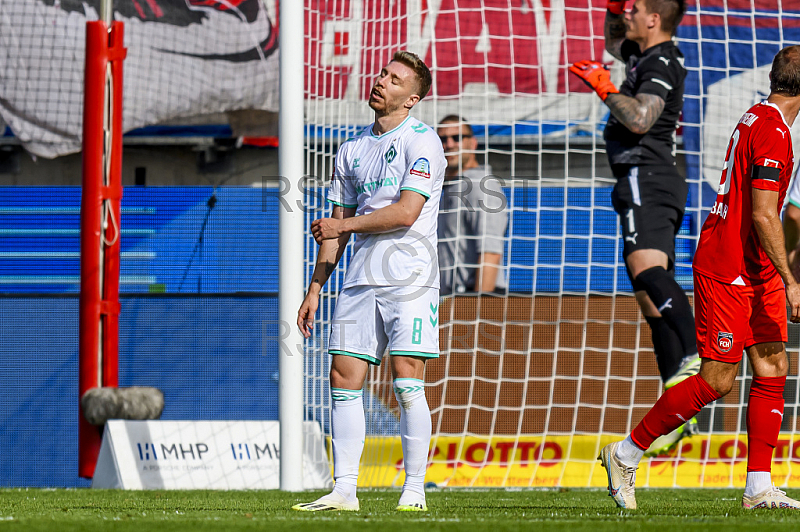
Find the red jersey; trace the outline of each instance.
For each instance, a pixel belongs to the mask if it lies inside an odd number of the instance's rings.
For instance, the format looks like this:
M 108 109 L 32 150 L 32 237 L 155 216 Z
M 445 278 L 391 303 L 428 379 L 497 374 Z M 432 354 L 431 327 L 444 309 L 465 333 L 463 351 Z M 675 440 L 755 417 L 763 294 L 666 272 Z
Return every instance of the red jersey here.
M 742 116 L 733 133 L 728 148 L 715 204 L 703 226 L 693 264 L 694 270 L 703 275 L 725 283 L 745 285 L 761 284 L 779 274 L 762 247 L 752 220 L 752 188 L 779 192 L 775 211 L 780 212 L 791 177 L 793 166 L 793 153 L 790 129 L 777 106 L 765 101 L 755 105 Z M 778 171 L 766 171 L 754 170 L 757 166 Z

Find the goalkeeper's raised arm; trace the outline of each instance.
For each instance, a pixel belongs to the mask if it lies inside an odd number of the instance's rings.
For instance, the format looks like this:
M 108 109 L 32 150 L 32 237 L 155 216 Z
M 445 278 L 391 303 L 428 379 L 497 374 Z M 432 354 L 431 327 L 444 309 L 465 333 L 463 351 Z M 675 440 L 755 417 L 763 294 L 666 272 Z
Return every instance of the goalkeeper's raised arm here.
M 669 53 L 671 48 L 678 49 L 671 41 L 684 10 L 683 0 L 637 0 L 628 12 L 624 11 L 625 0 L 608 0 L 604 28 L 605 48 L 614 57 L 626 63 L 626 79 L 621 91 L 612 85 L 607 68 L 598 62 L 585 60 L 575 63 L 569 70 L 594 89 L 608 106 L 614 118 L 631 133 L 643 136 L 655 125 L 667 106 L 669 92 L 680 86 L 681 101 L 684 75 L 682 54 Z M 651 90 L 641 86 L 650 81 L 661 85 L 661 90 Z M 653 67 L 654 72 L 648 75 L 638 71 L 644 66 Z M 657 57 L 662 59 L 663 65 L 648 65 Z M 669 61 L 680 61 L 679 68 L 670 68 Z

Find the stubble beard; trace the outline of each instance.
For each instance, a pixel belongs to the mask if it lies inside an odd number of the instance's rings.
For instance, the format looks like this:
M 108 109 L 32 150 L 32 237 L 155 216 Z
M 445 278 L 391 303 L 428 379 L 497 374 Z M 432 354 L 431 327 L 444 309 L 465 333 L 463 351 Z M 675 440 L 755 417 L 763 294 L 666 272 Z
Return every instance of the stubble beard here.
M 375 113 L 376 118 L 380 118 L 391 115 L 398 110 L 402 106 L 399 104 L 395 104 L 385 99 L 381 101 L 370 101 L 369 104 L 370 107 Z

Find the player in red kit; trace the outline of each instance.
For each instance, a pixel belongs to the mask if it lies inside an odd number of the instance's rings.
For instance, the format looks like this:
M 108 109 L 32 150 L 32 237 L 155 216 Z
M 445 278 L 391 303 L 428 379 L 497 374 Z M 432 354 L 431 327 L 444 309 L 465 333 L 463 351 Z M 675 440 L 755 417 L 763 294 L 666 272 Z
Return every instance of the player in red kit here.
M 754 106 L 742 116 L 731 137 L 715 204 L 703 227 L 694 261 L 695 318 L 698 350 L 702 360 L 700 372 L 666 391 L 625 441 L 611 443 L 602 450 L 600 459 L 608 474 L 609 493 L 621 507 L 636 508 L 634 487 L 636 470 L 643 453 L 656 438 L 671 431 L 695 415 L 706 405 L 727 394 L 734 384 L 744 349 L 754 372 L 747 410 L 748 453 L 748 473 L 742 502 L 743 508 L 783 508 L 800 509 L 800 502 L 788 497 L 771 483 L 771 461 L 783 419 L 783 393 L 788 367 L 785 345 L 787 338 L 786 306 L 788 301 L 791 322 L 800 322 L 800 287 L 792 275 L 787 261 L 780 215 L 793 167 L 793 155 L 790 128 L 800 109 L 800 46 L 790 46 L 775 55 L 770 74 L 770 94 L 768 99 Z

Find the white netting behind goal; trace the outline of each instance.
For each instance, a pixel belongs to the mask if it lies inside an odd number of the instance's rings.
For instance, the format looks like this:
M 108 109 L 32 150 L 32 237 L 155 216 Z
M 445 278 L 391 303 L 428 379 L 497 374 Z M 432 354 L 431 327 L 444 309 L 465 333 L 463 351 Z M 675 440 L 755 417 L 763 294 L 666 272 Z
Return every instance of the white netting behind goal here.
M 397 49 L 408 49 L 422 56 L 433 72 L 433 91 L 412 113 L 431 126 L 448 113 L 463 116 L 479 136 L 479 156 L 503 182 L 509 219 L 503 263 L 510 294 L 444 297 L 440 305 L 441 357 L 426 368 L 427 396 L 433 413 L 434 435 L 428 480 L 450 486 L 605 486 L 605 477 L 595 460 L 602 445 L 630 431 L 662 392 L 648 327 L 640 315 L 623 266 L 618 223 L 609 196 L 613 183 L 601 137 L 609 110 L 566 67 L 581 59 L 613 60 L 603 49 L 604 0 L 352 0 L 306 1 L 306 143 L 308 223 L 330 212 L 324 199 L 337 146 L 373 120 L 366 102 L 374 76 Z M 691 260 L 701 226 L 713 201 L 729 135 L 742 112 L 768 92 L 767 74 L 773 55 L 784 45 L 800 42 L 800 7 L 781 1 L 699 0 L 692 2 L 677 35 L 688 72 L 678 145 L 679 168 L 690 183 L 687 209 L 677 244 L 677 280 L 688 291 L 692 291 Z M 641 486 L 725 486 L 742 484 L 746 451 L 744 417 L 749 378 L 744 367 L 733 393 L 699 415 L 701 432 L 666 458 L 654 460 L 639 475 Z M 368 430 L 361 480 L 362 485 L 399 485 L 402 481 L 396 405 L 387 367 L 371 368 L 365 390 Z M 326 286 L 314 335 L 307 345 L 305 398 L 308 418 L 318 421 L 329 434 L 328 327 L 349 254 Z M 790 372 L 781 442 L 776 452 L 775 483 L 799 484 L 800 478 L 790 466 L 800 459 L 798 425 L 797 330 L 790 329 Z M 306 271 L 310 278 L 318 247 L 309 235 L 305 243 Z M 620 84 L 624 66 L 614 61 L 611 79 Z

